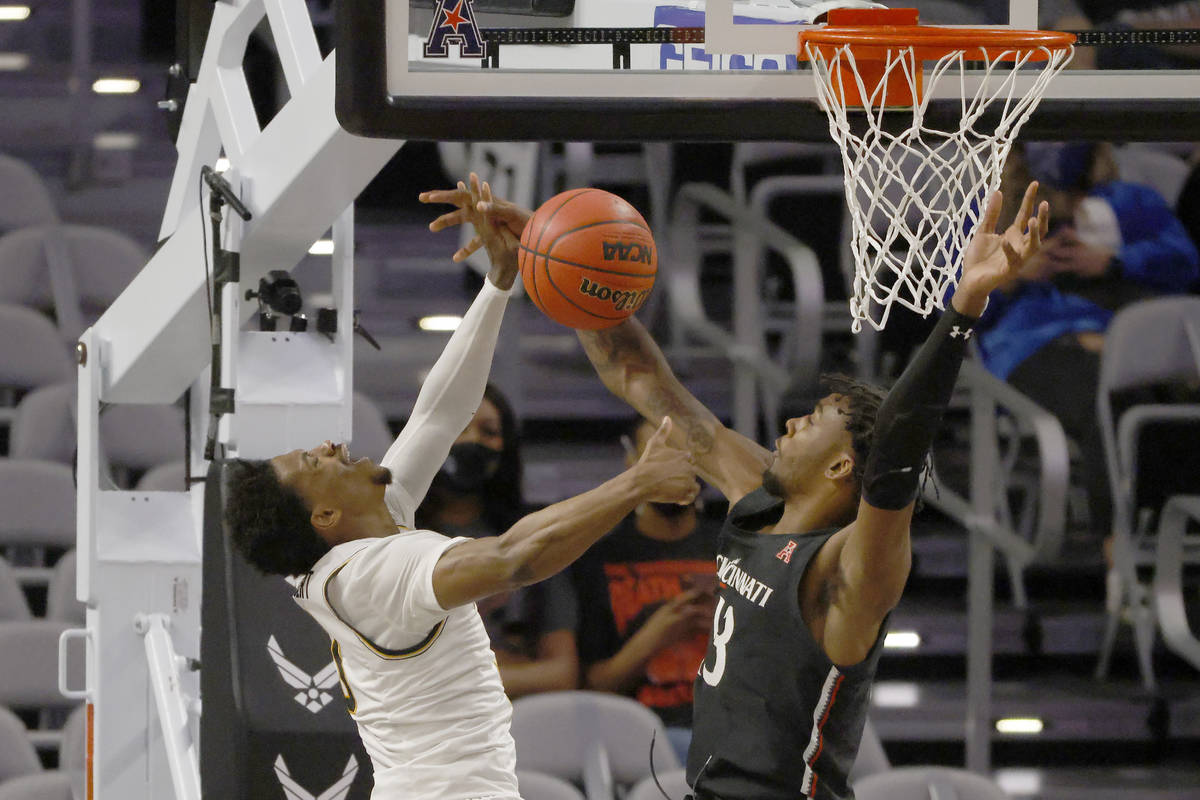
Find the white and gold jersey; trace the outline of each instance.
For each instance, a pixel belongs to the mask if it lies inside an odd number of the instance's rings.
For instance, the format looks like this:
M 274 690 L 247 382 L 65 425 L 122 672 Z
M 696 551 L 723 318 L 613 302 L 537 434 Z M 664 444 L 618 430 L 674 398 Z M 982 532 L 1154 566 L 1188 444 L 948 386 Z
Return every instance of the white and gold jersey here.
M 517 800 L 514 744 L 509 732 L 511 710 L 481 618 L 473 604 L 447 610 L 440 608 L 432 590 L 432 570 L 443 551 L 461 541 L 420 529 L 378 539 L 357 540 L 334 547 L 301 582 L 295 599 L 329 634 L 346 701 L 374 767 L 373 800 L 472 800 L 479 798 Z

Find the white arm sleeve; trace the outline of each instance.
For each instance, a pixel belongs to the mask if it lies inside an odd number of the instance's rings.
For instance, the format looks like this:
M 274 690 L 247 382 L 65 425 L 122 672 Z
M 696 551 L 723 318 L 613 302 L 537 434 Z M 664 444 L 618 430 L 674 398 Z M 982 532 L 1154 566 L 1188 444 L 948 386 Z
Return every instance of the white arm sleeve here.
M 503 291 L 486 279 L 484 286 L 457 328 L 423 384 L 408 422 L 380 463 L 391 470 L 393 478 L 385 493 L 385 500 L 391 514 L 398 524 L 413 528 L 415 510 L 423 499 L 455 440 L 464 430 L 481 403 L 507 301 L 511 291 Z

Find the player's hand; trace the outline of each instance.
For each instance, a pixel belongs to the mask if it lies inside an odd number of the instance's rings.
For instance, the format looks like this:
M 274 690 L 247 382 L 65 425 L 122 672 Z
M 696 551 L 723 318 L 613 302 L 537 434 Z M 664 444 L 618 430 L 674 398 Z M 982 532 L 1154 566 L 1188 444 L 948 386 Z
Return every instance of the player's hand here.
M 638 485 L 642 492 L 642 500 L 647 501 L 687 504 L 693 503 L 700 490 L 691 452 L 667 444 L 673 425 L 669 417 L 665 417 L 659 427 L 647 442 L 642 455 L 632 469 L 636 471 Z
M 495 212 L 498 203 L 505 203 L 493 197 L 490 186 L 486 181 L 480 181 L 477 174 L 471 172 L 468 184 L 460 181 L 455 189 L 425 191 L 418 196 L 422 203 L 446 203 L 458 206 L 457 210 L 443 214 L 430 223 L 430 230 L 436 232 L 459 225 L 469 223 L 473 225 L 476 233 L 469 242 L 454 253 L 453 261 L 462 261 L 481 247 L 486 248 L 493 268 L 489 273 L 489 279 L 500 288 L 506 289 L 512 286 L 518 270 L 519 229 L 514 233 L 507 217 L 502 217 Z
M 665 602 L 650 615 L 639 631 L 649 641 L 651 651 L 657 651 L 711 629 L 713 609 L 708 597 L 698 590 L 689 590 L 679 594 Z
M 1018 279 L 1025 264 L 1041 250 L 1042 238 L 1048 233 L 1049 219 L 1049 204 L 1043 200 L 1034 213 L 1038 183 L 1033 181 L 1027 188 L 1019 210 L 1012 224 L 1002 233 L 995 232 L 1002 208 L 1003 196 L 998 190 L 989 197 L 983 217 L 964 254 L 962 274 L 951 303 L 959 313 L 975 317 L 982 315 L 989 293 Z

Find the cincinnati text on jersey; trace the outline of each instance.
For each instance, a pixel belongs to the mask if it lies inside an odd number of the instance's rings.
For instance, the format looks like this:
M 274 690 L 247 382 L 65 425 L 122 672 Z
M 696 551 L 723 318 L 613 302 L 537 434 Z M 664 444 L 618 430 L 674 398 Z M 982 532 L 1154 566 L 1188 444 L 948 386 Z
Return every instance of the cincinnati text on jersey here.
M 722 584 L 728 585 L 748 600 L 764 608 L 774 589 L 768 586 L 747 573 L 739 567 L 740 558 L 731 560 L 722 555 L 717 555 L 717 575 Z

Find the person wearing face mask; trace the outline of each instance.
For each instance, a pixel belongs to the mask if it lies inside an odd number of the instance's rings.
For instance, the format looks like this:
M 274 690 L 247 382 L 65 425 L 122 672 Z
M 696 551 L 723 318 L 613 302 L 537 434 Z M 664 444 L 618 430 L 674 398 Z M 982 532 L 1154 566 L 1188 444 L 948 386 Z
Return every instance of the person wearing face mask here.
M 695 506 L 649 502 L 639 505 L 615 530 L 595 545 L 573 568 L 572 574 L 581 607 L 588 610 L 580 619 L 579 645 L 584 688 L 630 695 L 659 714 L 667 727 L 672 745 L 683 761 L 690 740 L 693 685 L 698 668 L 705 657 L 713 617 L 718 526 L 699 514 Z M 628 463 L 635 463 L 655 427 L 639 419 L 622 438 Z
M 478 410 L 454 443 L 417 514 L 417 525 L 447 534 L 478 539 L 501 534 L 529 510 L 522 493 L 522 467 L 517 420 L 506 398 L 495 386 L 488 384 Z M 497 658 L 502 684 L 510 699 L 538 692 L 578 688 L 579 672 L 575 633 L 579 618 L 575 595 L 568 576 L 559 574 L 539 584 L 485 598 L 476 603 Z

